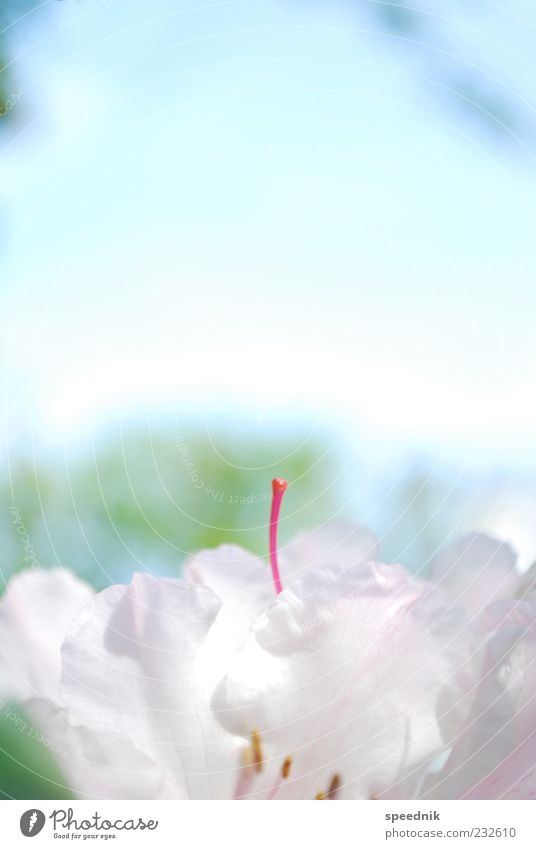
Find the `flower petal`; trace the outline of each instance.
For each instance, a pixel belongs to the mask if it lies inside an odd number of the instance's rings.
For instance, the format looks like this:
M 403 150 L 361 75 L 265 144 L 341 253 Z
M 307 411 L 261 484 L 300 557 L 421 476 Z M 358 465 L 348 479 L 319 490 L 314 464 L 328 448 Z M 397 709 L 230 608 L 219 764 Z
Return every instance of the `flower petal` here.
M 223 603 L 222 615 L 228 626 L 241 639 L 245 638 L 253 622 L 274 601 L 275 591 L 269 563 L 234 545 L 223 545 L 215 549 L 201 551 L 185 564 L 183 577 L 193 583 L 202 584 L 211 588 Z M 316 566 L 328 563 L 338 563 L 343 566 L 354 565 L 376 557 L 378 552 L 377 542 L 369 531 L 344 520 L 335 520 L 314 531 L 301 534 L 282 548 L 279 559 L 283 586 L 287 586 Z
M 158 764 L 137 749 L 133 742 L 119 735 L 94 730 L 82 725 L 75 725 L 70 722 L 66 710 L 39 699 L 32 699 L 25 706 L 26 711 L 43 735 L 43 743 L 56 758 L 70 790 L 79 798 L 100 799 L 142 799 L 177 798 L 180 794 L 181 786 L 168 787 Z
M 215 623 L 221 605 L 210 589 L 178 580 L 160 579 L 137 573 L 129 586 L 113 586 L 99 594 L 73 625 L 63 646 L 63 692 L 71 720 L 95 731 L 111 733 L 131 740 L 137 748 L 158 764 L 161 772 L 170 782 L 183 783 L 179 797 L 214 798 L 227 795 L 236 767 L 236 742 L 217 725 L 210 711 L 209 700 L 215 682 L 221 675 L 229 641 L 225 626 Z
M 5 699 L 20 703 L 34 696 L 40 696 L 59 703 L 60 662 L 60 649 L 66 632 L 75 615 L 90 601 L 94 594 L 93 589 L 65 568 L 24 570 L 12 577 L 4 594 L 0 600 L 0 695 Z
M 328 798 L 365 798 L 396 794 L 403 782 L 406 789 L 420 778 L 419 766 L 445 745 L 436 706 L 446 689 L 459 696 L 458 667 L 462 667 L 467 644 L 458 622 L 449 617 L 428 590 L 407 575 L 402 567 L 369 564 L 349 567 L 332 566 L 313 569 L 301 580 L 282 592 L 269 611 L 257 621 L 246 644 L 232 662 L 229 673 L 217 690 L 212 704 L 225 728 L 245 738 L 245 754 L 250 753 L 249 785 L 244 774 L 237 794 L 257 797 L 314 798 L 319 792 Z M 289 777 L 281 780 L 287 758 L 293 759 Z M 259 750 L 262 754 L 262 776 L 259 772 Z
M 495 621 L 496 631 L 491 636 L 486 646 L 482 677 L 477 690 L 472 712 L 465 730 L 456 743 L 442 772 L 427 781 L 424 795 L 428 798 L 506 799 L 521 799 L 536 798 L 536 602 L 520 602 L 516 604 L 497 605 L 487 621 Z
M 201 551 L 186 563 L 184 569 L 184 577 L 191 582 L 208 586 L 223 603 L 222 613 L 229 627 L 242 639 L 246 636 L 252 623 L 273 601 L 275 593 L 269 565 L 238 546 L 230 545 L 223 545 L 215 549 Z
M 501 599 L 512 598 L 516 593 L 521 578 L 516 569 L 517 555 L 508 543 L 502 542 L 484 534 L 471 534 L 461 538 L 438 555 L 433 562 L 430 579 L 440 586 L 454 605 L 463 607 L 473 615 L 478 614 L 485 606 Z
M 536 563 L 533 563 L 528 570 L 521 575 L 517 590 L 516 597 L 520 599 L 536 599 Z
M 379 557 L 379 546 L 377 540 L 369 530 L 344 519 L 337 519 L 329 522 L 310 532 L 300 534 L 281 549 L 281 569 L 284 586 L 301 577 L 309 570 L 322 565 L 338 564 L 343 567 L 348 567 L 369 561 L 377 561 Z

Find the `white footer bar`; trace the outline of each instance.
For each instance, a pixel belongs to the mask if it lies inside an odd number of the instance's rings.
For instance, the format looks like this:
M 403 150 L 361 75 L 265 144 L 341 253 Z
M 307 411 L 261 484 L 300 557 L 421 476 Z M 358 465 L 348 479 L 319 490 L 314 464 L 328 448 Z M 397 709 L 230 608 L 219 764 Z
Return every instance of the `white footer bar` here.
M 425 804 L 416 802 L 378 801 L 322 803 L 314 802 L 235 802 L 113 801 L 36 801 L 7 801 L 0 803 L 0 845 L 11 848 L 21 846 L 49 847 L 69 844 L 108 846 L 176 847 L 180 849 L 231 846 L 235 849 L 292 849 L 374 849 L 378 847 L 407 847 L 413 849 L 427 849 L 431 847 L 510 847 L 514 849 L 534 849 L 536 845 L 536 807 L 533 801 L 495 801 L 464 802 L 448 801 Z M 29 838 L 35 838 L 35 844 L 28 844 Z

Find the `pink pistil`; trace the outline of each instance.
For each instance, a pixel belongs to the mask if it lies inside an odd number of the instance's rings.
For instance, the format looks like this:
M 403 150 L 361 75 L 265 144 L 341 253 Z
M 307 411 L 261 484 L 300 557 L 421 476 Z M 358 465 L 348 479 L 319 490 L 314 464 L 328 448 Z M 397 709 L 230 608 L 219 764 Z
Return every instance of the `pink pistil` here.
M 277 534 L 279 515 L 281 505 L 284 493 L 288 486 L 287 481 L 277 478 L 272 481 L 273 496 L 271 510 L 269 538 L 270 559 L 273 579 L 275 588 L 277 594 L 281 593 L 282 589 L 277 556 Z

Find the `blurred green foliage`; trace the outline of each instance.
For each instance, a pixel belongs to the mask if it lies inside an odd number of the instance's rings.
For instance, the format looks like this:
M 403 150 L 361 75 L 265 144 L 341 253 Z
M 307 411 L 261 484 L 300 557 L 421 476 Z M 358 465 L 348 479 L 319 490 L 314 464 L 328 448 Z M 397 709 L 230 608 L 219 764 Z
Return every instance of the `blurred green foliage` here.
M 7 116 L 7 99 L 9 95 L 8 86 L 8 73 L 6 69 L 6 60 L 4 55 L 0 52 L 0 118 Z
M 19 706 L 3 705 L 0 701 L 0 799 L 65 799 L 74 798 L 66 788 L 66 783 L 58 766 L 57 760 L 39 740 L 38 733 Z
M 16 55 L 16 49 L 15 44 L 19 23 L 28 12 L 42 5 L 33 0 L 0 0 L 0 122 L 6 121 L 13 113 L 19 99 L 20 90 L 16 75 L 13 71 L 11 63 Z
M 154 432 L 134 427 L 67 454 L 11 457 L 8 472 L 0 480 L 0 518 L 1 572 L 3 581 L 20 569 L 38 566 L 66 565 L 98 588 L 129 580 L 133 572 L 147 570 L 160 575 L 179 575 L 183 559 L 201 549 L 234 542 L 267 558 L 272 477 L 286 477 L 290 483 L 281 515 L 280 538 L 282 545 L 299 531 L 310 529 L 335 516 L 344 515 L 371 528 L 381 540 L 382 558 L 387 562 L 398 561 L 411 570 L 423 573 L 438 548 L 469 519 L 476 499 L 470 494 L 479 487 L 489 495 L 501 482 L 465 472 L 460 475 L 411 458 L 410 462 L 395 462 L 386 469 L 366 469 L 358 456 L 331 433 L 310 435 L 294 431 L 275 436 L 271 428 L 253 433 L 237 424 L 234 429 L 209 435 L 193 429 L 160 428 Z
M 336 471 L 340 464 L 337 455 L 320 439 L 293 435 L 272 439 L 268 445 L 241 432 L 218 436 L 216 441 L 192 432 L 161 431 L 155 433 L 136 431 L 103 439 L 101 443 L 72 457 L 48 457 L 32 463 L 28 458 L 11 461 L 11 475 L 0 482 L 0 538 L 2 542 L 4 579 L 13 571 L 33 566 L 67 565 L 98 587 L 129 579 L 133 571 L 147 569 L 159 574 L 178 574 L 183 557 L 202 548 L 232 541 L 260 554 L 266 554 L 272 477 L 285 476 L 290 482 L 281 523 L 282 541 L 301 529 L 310 528 L 335 513 Z

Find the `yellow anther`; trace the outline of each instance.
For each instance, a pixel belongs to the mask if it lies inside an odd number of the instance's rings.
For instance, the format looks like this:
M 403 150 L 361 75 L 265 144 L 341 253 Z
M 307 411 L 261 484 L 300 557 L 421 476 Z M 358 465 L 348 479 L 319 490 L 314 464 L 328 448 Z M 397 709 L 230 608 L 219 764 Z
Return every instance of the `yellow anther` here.
M 319 792 L 315 798 L 317 800 L 332 800 L 337 798 L 337 793 L 340 788 L 341 784 L 341 780 L 339 774 L 334 774 L 331 780 L 327 793 Z
M 289 755 L 285 760 L 282 767 L 282 775 L 283 779 L 287 779 L 290 773 L 290 771 L 292 764 L 292 759 Z
M 263 757 L 260 734 L 257 730 L 253 730 L 251 734 L 251 750 L 253 759 L 252 761 L 255 771 L 259 773 L 262 771 L 263 765 Z
M 339 774 L 334 774 L 331 781 L 327 795 L 327 799 L 336 799 L 336 796 L 341 785 L 341 780 Z

